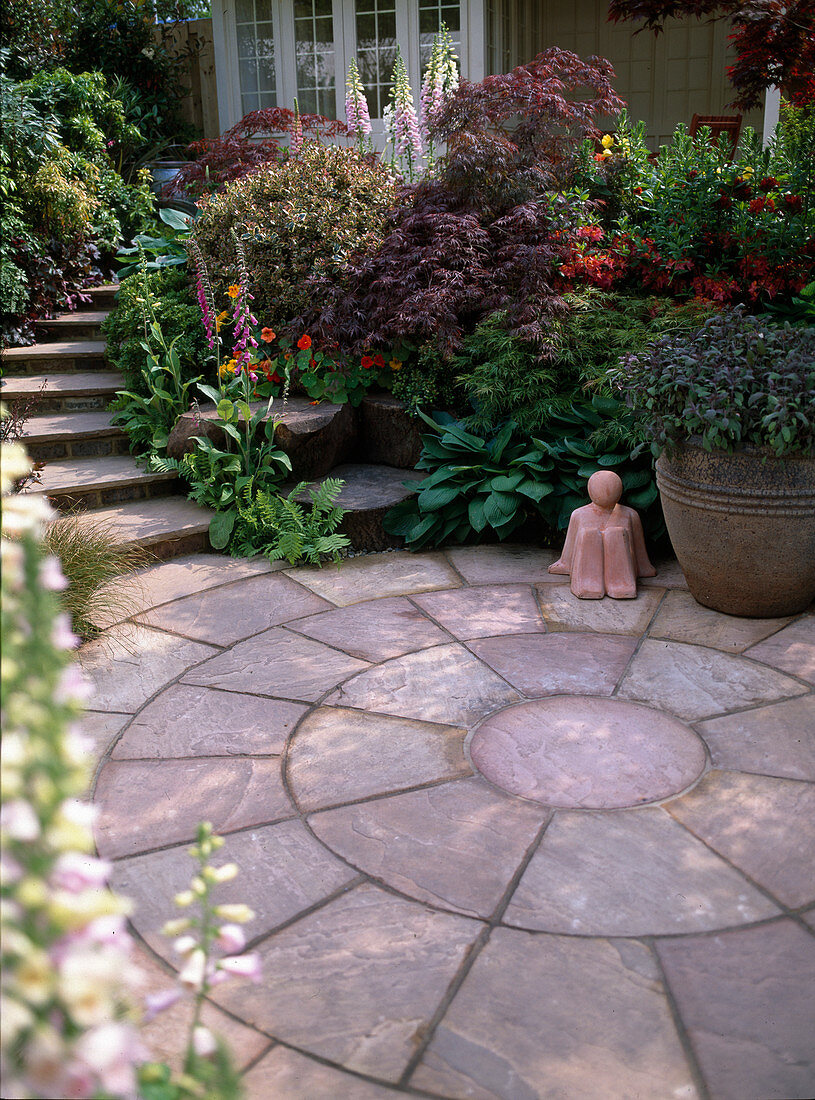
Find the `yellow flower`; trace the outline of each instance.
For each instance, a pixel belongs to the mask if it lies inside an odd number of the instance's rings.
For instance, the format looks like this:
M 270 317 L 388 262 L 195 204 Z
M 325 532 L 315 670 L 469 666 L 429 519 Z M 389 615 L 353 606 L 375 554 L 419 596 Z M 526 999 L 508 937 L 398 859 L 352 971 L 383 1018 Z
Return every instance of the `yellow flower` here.
M 255 914 L 249 907 L 244 904 L 223 904 L 215 907 L 215 913 L 219 918 L 236 923 L 246 923 L 254 919 Z
M 240 293 L 241 288 L 237 283 L 228 287 L 226 292 L 228 296 L 232 299 L 237 298 Z
M 742 170 L 741 174 L 744 179 L 749 180 L 754 174 L 754 170 L 748 166 Z
M 224 310 L 217 316 L 216 321 L 216 331 L 220 331 L 222 325 L 229 315 L 228 311 Z
M 45 1003 L 50 996 L 54 985 L 55 974 L 47 954 L 40 949 L 33 947 L 15 969 L 13 980 L 13 986 L 25 1002 L 36 1005 Z
M 391 366 L 392 371 L 397 371 L 401 369 L 402 365 L 402 361 L 394 358 L 389 363 L 390 368 Z
M 604 149 L 608 151 L 614 142 L 614 137 L 610 134 L 606 134 L 602 139 L 601 143 Z

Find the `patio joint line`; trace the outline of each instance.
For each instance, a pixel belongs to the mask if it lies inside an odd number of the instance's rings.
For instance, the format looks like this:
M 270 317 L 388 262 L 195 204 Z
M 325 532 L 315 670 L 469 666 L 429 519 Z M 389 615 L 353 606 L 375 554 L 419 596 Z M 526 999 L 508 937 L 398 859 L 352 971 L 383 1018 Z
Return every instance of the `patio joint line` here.
M 365 884 L 365 876 L 358 872 L 357 875 L 327 895 L 251 939 L 247 940 L 244 951 L 253 951 L 272 937 L 326 907 L 339 898 L 350 893 Z
M 195 842 L 195 834 L 184 840 L 174 841 L 154 847 L 113 856 L 100 857 L 114 863 L 122 862 L 126 860 L 141 857 L 188 846 Z M 216 829 L 217 833 L 225 838 L 254 830 L 272 827 L 299 818 L 294 806 L 292 812 L 283 816 L 242 826 L 226 831 L 221 828 Z
M 243 1077 L 279 1045 L 276 1039 L 271 1039 L 265 1047 L 245 1065 L 239 1074 Z
M 474 587 L 464 576 L 452 560 L 445 548 L 441 552 L 444 560 L 459 578 L 461 582 L 461 587 Z
M 693 726 L 705 722 L 737 715 L 745 714 L 768 707 L 795 700 L 803 699 L 809 695 L 815 695 L 815 686 L 809 685 L 810 690 L 792 695 L 786 695 L 771 699 L 767 699 L 742 706 L 736 706 L 727 710 L 715 712 L 691 719 L 679 719 Z
M 641 632 L 633 650 L 616 682 L 614 687 L 608 698 L 618 698 L 622 685 L 642 647 L 648 635 L 648 631 L 655 615 L 665 599 L 665 591 L 658 602 L 656 608 L 647 628 Z
M 544 820 L 522 857 L 497 904 L 482 930 L 473 942 L 430 1020 L 423 1031 L 421 1039 L 408 1062 L 399 1080 L 400 1085 L 407 1087 L 411 1077 L 420 1064 L 432 1041 L 438 1028 L 478 958 L 490 939 L 494 928 L 500 925 L 513 895 L 531 860 L 537 851 L 555 814 L 551 812 Z
M 688 1067 L 699 1094 L 699 1100 L 712 1100 L 703 1072 L 671 987 L 660 957 L 653 937 L 643 937 L 643 942 L 649 950 L 656 967 L 661 982 L 668 1007 L 676 1033 L 686 1059 Z
M 396 788 L 374 794 L 366 795 L 305 810 L 300 810 L 300 814 L 304 819 L 311 817 L 316 814 L 359 805 L 364 805 L 384 799 L 425 790 L 430 790 L 446 784 L 479 778 L 479 773 L 472 772 L 468 774 L 450 776 L 413 785 L 406 787 Z

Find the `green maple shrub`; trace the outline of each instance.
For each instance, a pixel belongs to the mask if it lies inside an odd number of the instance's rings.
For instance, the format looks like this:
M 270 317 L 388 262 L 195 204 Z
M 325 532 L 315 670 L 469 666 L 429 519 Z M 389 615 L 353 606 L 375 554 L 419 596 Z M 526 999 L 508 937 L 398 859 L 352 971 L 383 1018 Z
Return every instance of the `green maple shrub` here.
M 254 315 L 279 331 L 288 322 L 306 311 L 313 297 L 306 280 L 319 274 L 342 284 L 344 263 L 354 251 L 375 248 L 381 238 L 384 216 L 395 195 L 395 182 L 385 166 L 352 150 L 306 140 L 296 156 L 263 167 L 227 186 L 223 192 L 204 201 L 194 234 L 209 270 L 217 296 L 223 296 L 234 278 L 236 260 L 233 233 L 240 233 L 245 247 Z

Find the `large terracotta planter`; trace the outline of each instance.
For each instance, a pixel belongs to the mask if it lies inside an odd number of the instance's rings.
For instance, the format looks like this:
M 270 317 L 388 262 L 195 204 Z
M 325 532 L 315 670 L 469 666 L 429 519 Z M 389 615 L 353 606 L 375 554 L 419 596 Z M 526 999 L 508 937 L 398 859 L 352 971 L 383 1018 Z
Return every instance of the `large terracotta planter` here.
M 815 458 L 774 456 L 771 452 L 746 447 L 737 453 L 709 452 L 688 443 L 676 449 L 669 457 L 664 451 L 656 463 L 657 481 L 670 538 L 694 599 L 705 606 L 733 615 L 761 618 L 793 614 L 804 610 L 815 597 Z

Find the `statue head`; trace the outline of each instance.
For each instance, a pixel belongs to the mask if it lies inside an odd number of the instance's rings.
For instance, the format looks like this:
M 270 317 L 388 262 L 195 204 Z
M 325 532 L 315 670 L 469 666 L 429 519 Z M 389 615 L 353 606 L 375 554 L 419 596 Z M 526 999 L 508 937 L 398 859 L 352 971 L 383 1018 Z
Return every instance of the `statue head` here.
M 622 482 L 619 476 L 611 470 L 602 470 L 594 473 L 589 479 L 587 488 L 591 501 L 600 507 L 606 509 L 612 509 L 620 500 L 623 488 Z

